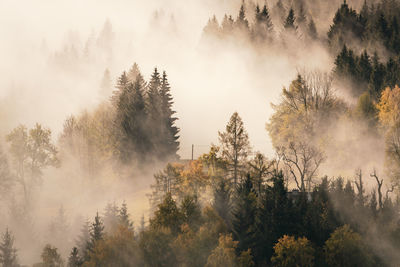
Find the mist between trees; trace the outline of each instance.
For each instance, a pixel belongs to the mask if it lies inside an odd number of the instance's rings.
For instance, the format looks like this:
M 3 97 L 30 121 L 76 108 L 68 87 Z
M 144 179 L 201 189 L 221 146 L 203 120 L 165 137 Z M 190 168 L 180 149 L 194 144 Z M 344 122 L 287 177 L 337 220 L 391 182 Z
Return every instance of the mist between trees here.
M 279 1 L 242 1 L 227 5 L 215 3 L 215 11 L 207 9 L 210 19 L 201 28 L 195 55 L 189 53 L 182 43 L 188 42 L 179 30 L 185 21 L 178 17 L 168 18 L 162 10 L 154 13 L 149 28 L 157 32 L 145 39 L 153 52 L 167 71 L 154 66 L 146 77 L 136 62 L 124 71 L 116 58 L 126 59 L 112 24 L 108 19 L 99 34 L 90 36 L 80 52 L 74 45 L 53 54 L 47 61 L 49 73 L 78 78 L 79 72 L 96 64 L 109 66 L 96 74 L 99 98 L 85 110 L 66 117 L 59 136 L 43 123 L 18 124 L 12 111 L 7 115 L 0 153 L 0 207 L 2 234 L 0 241 L 0 265 L 5 266 L 249 266 L 396 266 L 400 259 L 400 207 L 399 188 L 400 166 L 400 58 L 399 1 L 344 1 L 329 5 L 322 1 Z M 220 111 L 230 115 L 215 133 L 208 151 L 192 159 L 180 157 L 184 129 L 185 111 L 177 112 L 179 94 L 173 94 L 176 79 L 179 87 L 185 84 L 188 95 L 200 96 L 194 89 L 217 82 L 212 89 L 215 99 L 222 92 L 226 103 L 218 102 Z M 251 95 L 251 88 L 260 85 L 269 94 L 262 101 L 271 103 L 271 116 L 261 122 L 274 152 L 267 155 L 254 147 L 248 127 L 262 115 L 241 117 L 240 103 Z M 219 115 L 212 107 L 213 100 L 210 96 L 207 102 L 200 98 L 203 117 L 190 125 L 189 130 L 199 135 L 206 131 L 208 120 Z M 181 47 L 183 55 L 165 56 L 157 44 L 161 40 L 171 40 L 165 46 Z M 264 78 L 264 72 L 278 73 L 280 62 L 286 71 L 278 74 L 287 78 L 272 82 Z M 193 72 L 200 72 L 201 79 L 191 79 L 190 72 L 176 66 L 192 61 Z M 211 58 L 227 69 L 228 76 L 206 64 Z M 275 99 L 269 86 L 288 80 Z M 234 58 L 232 70 L 217 60 Z M 221 12 L 223 6 L 238 13 L 232 15 Z M 161 63 L 142 59 L 146 67 Z M 235 73 L 236 87 L 227 79 Z M 309 59 L 314 54 L 321 56 L 322 61 Z

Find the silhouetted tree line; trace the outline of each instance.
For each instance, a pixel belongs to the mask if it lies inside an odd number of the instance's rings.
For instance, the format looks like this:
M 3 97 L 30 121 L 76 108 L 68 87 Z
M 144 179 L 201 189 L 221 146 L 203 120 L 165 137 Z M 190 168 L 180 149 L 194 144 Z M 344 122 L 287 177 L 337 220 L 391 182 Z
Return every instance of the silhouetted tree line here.
M 383 89 L 388 86 L 393 87 L 400 82 L 400 57 L 391 57 L 386 62 L 382 62 L 376 52 L 371 56 L 365 49 L 359 56 L 351 48 L 350 50 L 345 44 L 336 58 L 335 63 L 335 73 L 338 79 L 346 79 L 351 82 L 349 87 L 353 88 L 353 93 L 357 96 L 366 91 L 375 99 L 378 99 Z

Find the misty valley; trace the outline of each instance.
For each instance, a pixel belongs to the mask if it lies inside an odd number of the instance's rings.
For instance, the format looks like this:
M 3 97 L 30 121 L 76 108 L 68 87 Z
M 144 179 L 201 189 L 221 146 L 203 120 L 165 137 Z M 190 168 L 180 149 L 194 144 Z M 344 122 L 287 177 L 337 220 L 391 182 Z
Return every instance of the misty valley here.
M 0 8 L 0 173 L 0 266 L 67 267 L 183 266 L 229 267 L 400 266 L 400 0 L 231 0 L 148 0 L 37 0 L 1 0 Z

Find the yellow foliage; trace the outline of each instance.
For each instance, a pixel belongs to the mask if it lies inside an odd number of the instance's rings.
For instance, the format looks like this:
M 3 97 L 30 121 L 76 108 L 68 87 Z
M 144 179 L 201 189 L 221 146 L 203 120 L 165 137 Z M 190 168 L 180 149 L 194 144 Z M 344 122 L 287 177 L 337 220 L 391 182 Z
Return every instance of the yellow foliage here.
M 292 236 L 285 235 L 279 239 L 277 244 L 274 247 L 274 255 L 271 260 L 274 266 L 286 267 L 290 267 L 294 266 L 299 267 L 313 266 L 314 258 L 314 253 L 315 251 L 308 239 L 304 237 L 296 239 Z

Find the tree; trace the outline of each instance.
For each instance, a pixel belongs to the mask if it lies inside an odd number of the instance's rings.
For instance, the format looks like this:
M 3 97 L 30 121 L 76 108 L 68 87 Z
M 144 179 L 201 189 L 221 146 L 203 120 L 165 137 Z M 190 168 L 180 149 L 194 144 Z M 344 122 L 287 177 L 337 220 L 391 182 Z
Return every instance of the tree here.
M 174 235 L 180 231 L 180 227 L 182 222 L 182 214 L 178 208 L 175 201 L 173 199 L 171 193 L 167 193 L 163 202 L 158 205 L 158 210 L 155 211 L 154 218 L 150 219 L 150 224 L 154 229 L 166 228 L 170 230 Z
M 79 252 L 77 248 L 76 247 L 72 247 L 74 248 L 72 249 L 70 255 L 68 259 L 68 267 L 78 267 L 82 266 L 83 263 L 79 255 Z
M 182 222 L 187 224 L 190 228 L 196 230 L 200 227 L 202 221 L 201 208 L 196 195 L 194 196 L 188 195 L 183 198 L 180 208 L 180 210 L 182 217 Z
M 180 185 L 182 182 L 183 178 L 181 174 L 184 168 L 184 166 L 180 164 L 176 163 L 174 164 L 168 163 L 164 170 L 154 175 L 155 183 L 151 187 L 153 191 L 150 196 L 150 200 L 151 208 L 153 209 L 164 200 L 167 193 L 170 193 L 172 197 L 177 197 L 181 196 Z
M 178 157 L 177 153 L 179 149 L 179 134 L 179 128 L 175 124 L 177 118 L 173 116 L 176 112 L 172 110 L 173 99 L 170 93 L 170 86 L 168 81 L 166 72 L 164 70 L 162 77 L 160 88 L 161 107 L 162 129 L 162 145 L 159 152 L 157 151 L 160 158 L 165 161 L 176 160 Z
M 138 74 L 134 84 L 130 83 L 122 89 L 118 100 L 116 116 L 116 120 L 121 133 L 119 144 L 119 155 L 122 162 L 126 163 L 131 162 L 134 158 L 140 162 L 144 162 L 147 158 L 147 156 L 151 151 L 151 144 L 149 138 L 149 134 L 147 126 L 147 122 L 148 114 L 146 110 L 144 95 L 144 90 L 145 82 L 140 74 Z
M 4 234 L 2 235 L 2 239 L 0 245 L 0 263 L 1 263 L 3 267 L 14 267 L 19 266 L 17 262 L 17 251 L 14 247 L 14 238 L 12 234 L 7 227 L 6 230 Z
M 131 231 L 133 232 L 133 223 L 130 219 L 129 217 L 130 215 L 128 212 L 127 205 L 125 201 L 122 204 L 121 208 L 119 211 L 119 224 Z
M 383 128 L 385 134 L 386 160 L 386 166 L 389 177 L 396 182 L 400 176 L 400 109 L 400 89 L 397 85 L 393 89 L 387 88 L 382 92 L 380 100 L 377 105 L 379 121 Z
M 260 12 L 260 10 L 258 5 L 257 4 L 256 12 L 255 23 L 253 31 L 255 31 L 253 33 L 255 36 L 256 40 L 263 41 L 272 41 L 274 36 L 273 27 L 272 21 L 270 17 L 269 11 L 266 5 L 265 4 Z
M 220 177 L 214 187 L 213 196 L 214 194 L 213 207 L 213 208 L 217 213 L 224 221 L 229 228 L 231 221 L 231 211 L 232 205 L 231 194 L 232 196 L 231 188 L 227 181 L 225 179 L 221 178 Z
M 248 135 L 244 127 L 243 122 L 238 113 L 236 111 L 231 117 L 226 127 L 225 132 L 218 132 L 222 151 L 222 157 L 227 160 L 232 177 L 233 182 L 235 186 L 237 185 L 239 176 L 249 153 L 250 149 Z
M 104 215 L 103 216 L 104 228 L 107 233 L 112 234 L 116 231 L 119 225 L 119 213 L 120 211 L 118 207 L 115 203 L 108 203 L 105 209 Z
M 90 238 L 87 244 L 87 249 L 89 254 L 89 258 L 90 258 L 92 253 L 94 253 L 94 248 L 96 247 L 97 243 L 103 240 L 104 238 L 104 227 L 103 222 L 98 213 L 99 212 L 97 212 L 93 222 L 90 227 Z
M 245 12 L 244 3 L 242 3 L 238 16 L 235 22 L 235 27 L 240 31 L 247 32 L 249 28 L 248 21 L 246 18 Z
M 59 161 L 57 157 L 57 151 L 51 140 L 51 133 L 50 129 L 43 128 L 40 124 L 36 124 L 34 128 L 30 129 L 29 134 L 26 127 L 22 125 L 14 129 L 11 133 L 7 135 L 6 139 L 10 144 L 10 152 L 12 156 L 18 182 L 22 185 L 26 204 L 28 204 L 30 199 L 30 192 L 33 186 L 38 185 L 41 181 L 42 173 L 44 168 L 51 166 L 57 167 L 59 165 Z
M 285 235 L 277 241 L 274 247 L 274 255 L 271 260 L 274 266 L 281 267 L 301 266 L 305 267 L 310 266 L 308 267 L 314 266 L 314 255 L 315 251 L 308 239 L 304 237 L 296 238 L 292 236 Z
M 372 261 L 370 254 L 367 250 L 359 234 L 352 231 L 348 225 L 345 225 L 339 228 L 338 228 L 332 233 L 330 238 L 326 242 L 324 248 L 325 259 L 326 263 L 330 266 L 373 266 Z
M 288 89 L 284 88 L 282 94 L 282 102 L 278 105 L 273 105 L 275 112 L 267 125 L 268 130 L 274 146 L 278 154 L 293 180 L 300 191 L 311 190 L 311 184 L 313 179 L 317 172 L 320 165 L 325 159 L 324 152 L 320 146 L 321 141 L 320 137 L 324 132 L 328 118 L 333 120 L 339 116 L 343 109 L 343 104 L 334 97 L 332 89 L 332 79 L 328 74 L 314 73 L 310 73 L 303 76 L 298 75 L 297 79 L 293 81 Z
M 295 17 L 293 8 L 292 7 L 289 11 L 289 12 L 284 24 L 284 27 L 286 31 L 294 32 L 295 31 L 297 27 L 295 25 Z
M 237 190 L 236 203 L 232 216 L 232 228 L 235 240 L 239 241 L 238 246 L 238 251 L 244 251 L 250 248 L 250 249 L 254 247 L 256 238 L 255 233 L 255 219 L 257 211 L 257 197 L 252 184 L 251 180 L 250 175 L 247 175 L 246 179 L 238 186 Z
M 255 187 L 257 190 L 257 195 L 261 195 L 262 188 L 263 184 L 265 181 L 266 176 L 271 173 L 271 168 L 275 162 L 273 161 L 268 161 L 268 160 L 262 153 L 258 152 L 257 152 L 255 156 L 249 163 L 251 169 L 251 173 L 253 178 Z
M 148 134 L 151 136 L 151 140 L 150 140 L 152 147 L 149 149 L 156 154 L 153 155 L 157 155 L 155 152 L 161 148 L 160 145 L 162 141 L 162 133 L 163 123 L 162 118 L 163 116 L 161 106 L 162 108 L 162 101 L 160 93 L 161 82 L 162 82 L 160 75 L 157 68 L 155 68 L 147 88 L 147 97 L 146 108 L 148 116 L 147 122 L 147 126 L 149 130 Z
M 236 247 L 237 249 L 238 241 L 233 241 L 232 236 L 230 235 L 220 235 L 218 243 L 218 246 L 213 250 L 208 258 L 207 262 L 206 267 L 228 267 L 237 266 L 237 258 L 235 252 Z
M 63 267 L 64 265 L 63 261 L 60 254 L 58 253 L 57 248 L 54 247 L 49 244 L 47 244 L 44 248 L 41 255 L 42 261 L 42 266 L 45 267 Z

